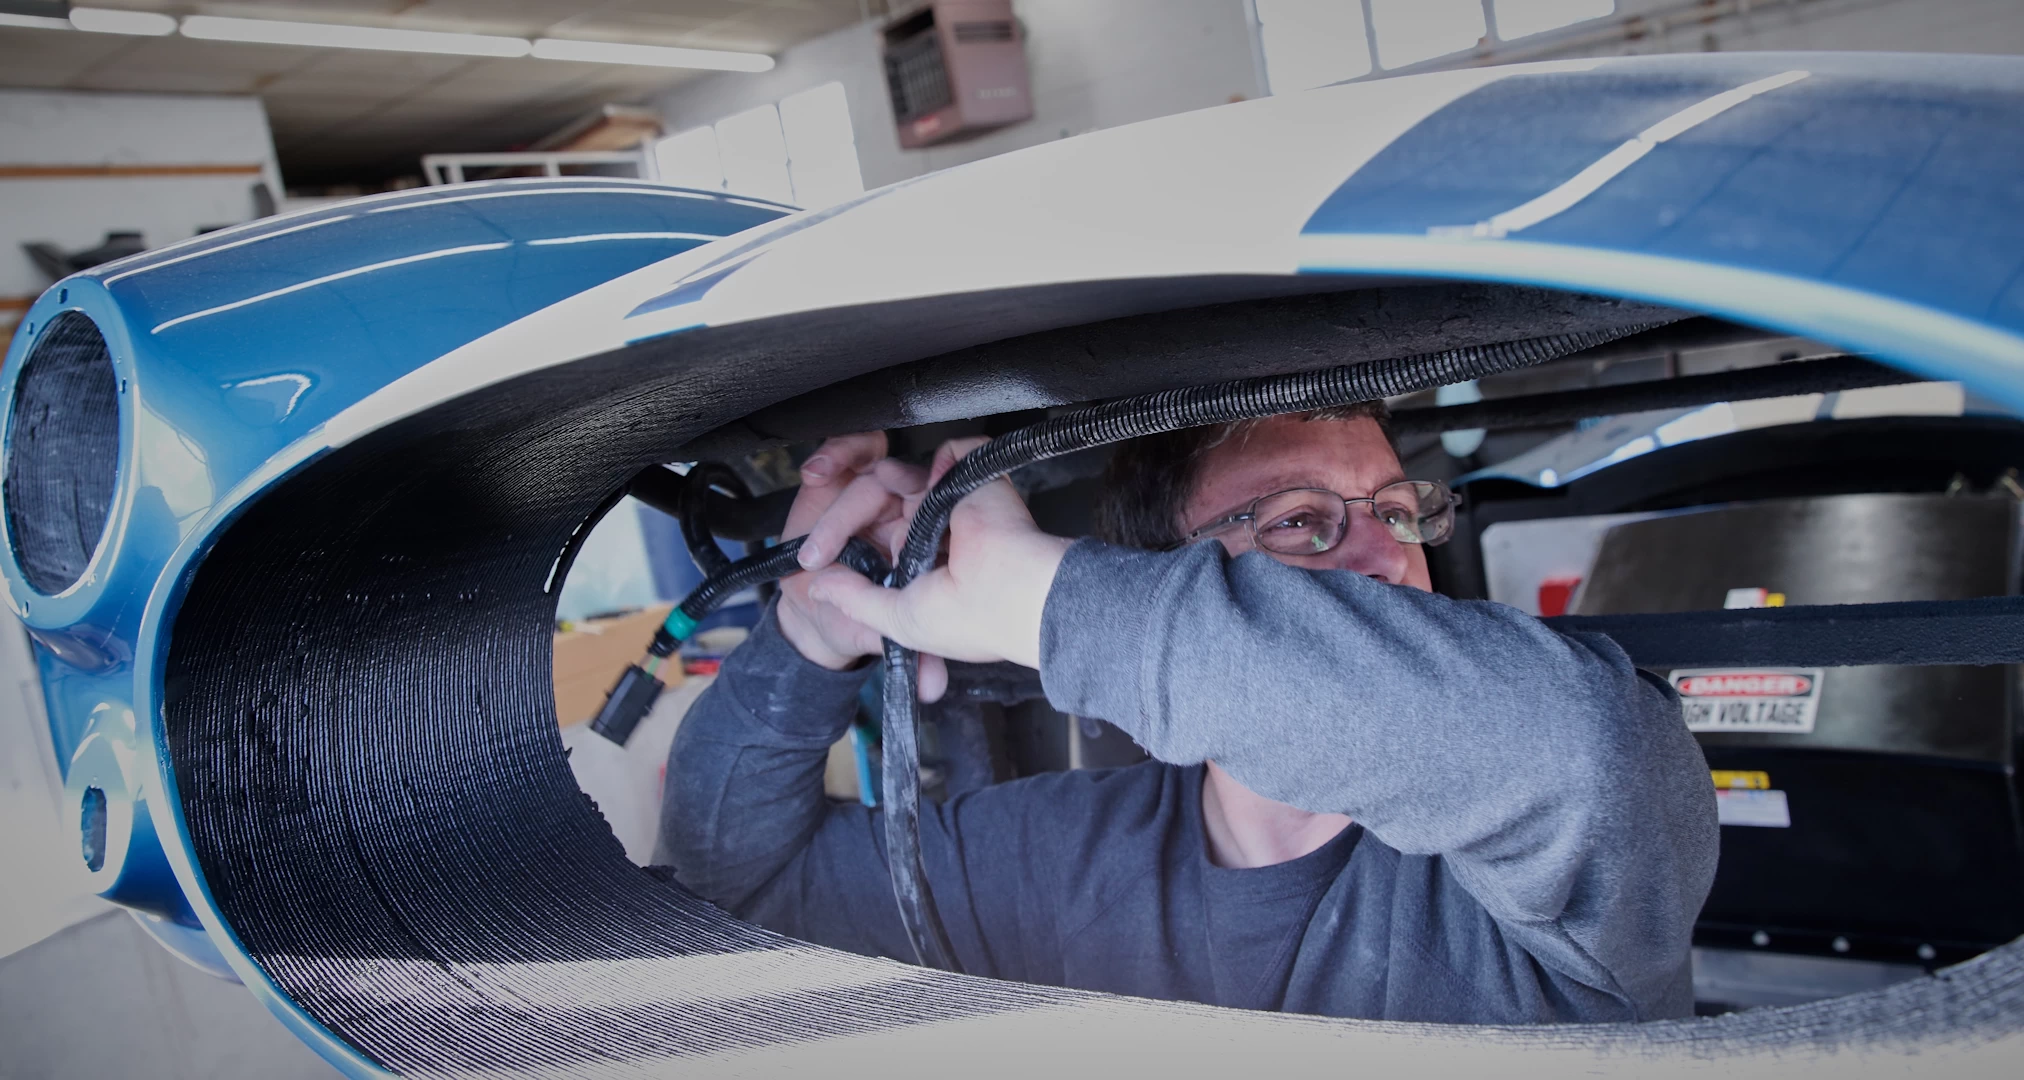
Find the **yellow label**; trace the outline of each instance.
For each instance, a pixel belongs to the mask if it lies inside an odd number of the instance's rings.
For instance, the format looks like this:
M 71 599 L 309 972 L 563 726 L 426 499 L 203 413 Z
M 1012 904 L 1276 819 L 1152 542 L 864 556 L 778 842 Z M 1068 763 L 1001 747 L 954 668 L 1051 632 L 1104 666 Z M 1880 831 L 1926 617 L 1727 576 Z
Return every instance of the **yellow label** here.
M 1770 790 L 1770 783 L 1768 773 L 1760 771 L 1747 771 L 1713 770 L 1711 774 L 1715 788 L 1723 789 Z
M 1777 608 L 1785 606 L 1786 602 L 1786 595 L 1779 592 L 1771 592 L 1766 595 L 1765 602 L 1765 607 Z

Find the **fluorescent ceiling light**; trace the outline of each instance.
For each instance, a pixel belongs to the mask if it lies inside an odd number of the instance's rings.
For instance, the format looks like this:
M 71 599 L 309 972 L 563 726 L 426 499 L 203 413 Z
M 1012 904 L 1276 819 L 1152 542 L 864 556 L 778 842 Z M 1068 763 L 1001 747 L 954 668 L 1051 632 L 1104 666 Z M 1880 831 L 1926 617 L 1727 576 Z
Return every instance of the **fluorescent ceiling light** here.
M 189 16 L 182 20 L 182 34 L 191 38 L 267 44 L 497 57 L 521 57 L 529 54 L 531 45 L 523 38 L 361 26 L 208 16 Z
M 775 67 L 772 57 L 762 54 L 717 50 L 546 38 L 534 41 L 532 53 L 536 58 L 631 65 L 745 72 L 765 72 Z
M 546 59 L 594 63 L 762 73 L 776 66 L 772 56 L 747 52 L 544 38 L 532 42 L 520 37 L 428 31 L 383 27 L 197 15 L 180 19 L 181 34 L 196 39 L 318 48 L 338 48 L 508 58 L 534 56 Z M 49 15 L 20 13 L 25 5 L 0 2 L 0 26 L 52 29 L 75 29 L 95 32 L 155 36 L 176 33 L 178 19 L 157 12 L 85 7 L 69 9 L 69 19 Z M 52 4 L 32 9 L 62 11 L 62 7 Z
M 178 25 L 174 17 L 154 12 L 84 7 L 70 9 L 69 23 L 80 31 L 147 36 L 161 36 L 174 33 Z
M 60 30 L 72 30 L 73 26 L 68 19 L 47 16 L 25 15 L 0 12 L 0 26 Z

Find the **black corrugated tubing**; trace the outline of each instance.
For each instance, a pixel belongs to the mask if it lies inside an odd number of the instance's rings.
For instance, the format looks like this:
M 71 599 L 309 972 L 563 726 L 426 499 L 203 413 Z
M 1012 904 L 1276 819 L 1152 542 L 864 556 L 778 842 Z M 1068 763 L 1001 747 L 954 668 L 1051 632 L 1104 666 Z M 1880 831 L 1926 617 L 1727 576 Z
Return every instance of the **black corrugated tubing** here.
M 732 561 L 718 547 L 707 520 L 705 509 L 711 488 L 722 488 L 736 498 L 749 499 L 749 491 L 737 473 L 723 463 L 704 462 L 696 464 L 687 475 L 684 495 L 685 511 L 679 518 L 683 538 L 694 563 L 707 580 L 732 568 Z
M 728 562 L 722 571 L 713 574 L 679 603 L 678 608 L 692 620 L 700 621 L 731 596 L 746 588 L 794 574 L 801 570 L 797 555 L 804 538 L 797 536 L 733 563 Z M 872 544 L 858 537 L 851 537 L 836 560 L 877 583 L 884 583 L 889 575 L 887 563 Z

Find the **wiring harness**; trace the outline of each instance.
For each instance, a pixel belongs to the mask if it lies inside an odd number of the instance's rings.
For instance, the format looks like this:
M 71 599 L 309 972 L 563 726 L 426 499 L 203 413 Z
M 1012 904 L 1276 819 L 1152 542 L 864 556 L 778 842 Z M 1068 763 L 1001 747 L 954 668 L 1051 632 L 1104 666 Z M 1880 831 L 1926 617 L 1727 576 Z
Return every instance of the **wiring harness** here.
M 695 630 L 700 621 L 741 590 L 793 574 L 801 569 L 796 557 L 803 539 L 790 539 L 733 563 L 715 550 L 715 544 L 706 531 L 704 542 L 721 562 L 721 569 L 707 577 L 700 585 L 671 610 L 649 645 L 646 657 L 624 670 L 590 727 L 593 731 L 623 746 L 662 692 L 664 684 L 658 677 L 659 667 Z M 838 561 L 875 581 L 885 582 L 890 572 L 885 561 L 868 541 L 852 536 L 838 557 Z
M 1653 323 L 1602 331 L 1550 336 L 1134 396 L 1063 413 L 999 437 L 967 454 L 933 487 L 916 512 L 895 565 L 890 570 L 869 543 L 853 537 L 838 561 L 896 589 L 933 569 L 955 505 L 972 492 L 1027 465 L 1108 444 L 1163 432 L 1371 401 L 1471 380 L 1564 357 L 1660 325 Z M 889 640 L 884 643 L 882 718 L 884 761 L 881 801 L 889 869 L 904 928 L 921 964 L 951 971 L 961 970 L 925 877 L 919 838 L 918 655 Z M 790 540 L 734 563 L 724 564 L 699 509 L 683 515 L 685 538 L 708 577 L 668 615 L 644 662 L 626 669 L 592 728 L 622 744 L 661 691 L 654 672 L 704 616 L 740 589 L 798 572 L 799 539 Z M 698 477 L 706 485 L 719 474 Z

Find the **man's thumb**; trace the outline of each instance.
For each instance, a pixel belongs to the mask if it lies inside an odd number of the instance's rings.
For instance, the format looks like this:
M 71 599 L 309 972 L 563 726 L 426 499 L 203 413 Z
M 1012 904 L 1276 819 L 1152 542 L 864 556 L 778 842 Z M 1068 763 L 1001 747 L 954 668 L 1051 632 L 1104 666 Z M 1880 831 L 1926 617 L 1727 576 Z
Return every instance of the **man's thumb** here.
M 895 632 L 898 621 L 899 591 L 876 585 L 862 575 L 843 567 L 832 566 L 817 574 L 810 583 L 809 596 L 815 601 L 829 603 L 850 618 L 871 628 L 882 636 L 899 640 Z

